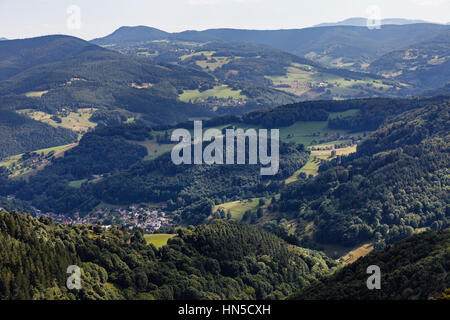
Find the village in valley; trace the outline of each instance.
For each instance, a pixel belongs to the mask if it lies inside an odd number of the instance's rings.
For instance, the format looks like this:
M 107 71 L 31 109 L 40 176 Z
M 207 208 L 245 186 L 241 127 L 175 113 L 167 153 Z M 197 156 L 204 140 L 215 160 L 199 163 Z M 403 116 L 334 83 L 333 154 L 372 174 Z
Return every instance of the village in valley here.
M 105 207 L 99 208 L 93 213 L 86 216 L 80 216 L 80 214 L 76 213 L 71 217 L 63 214 L 49 213 L 44 213 L 40 210 L 33 208 L 33 215 L 38 218 L 43 217 L 50 217 L 54 221 L 58 223 L 69 224 L 81 224 L 100 225 L 108 229 L 112 225 L 123 225 L 131 231 L 138 228 L 143 229 L 145 233 L 154 233 L 161 230 L 166 230 L 174 226 L 171 216 L 160 209 L 142 205 L 132 205 L 125 208 L 120 207 L 108 208 Z

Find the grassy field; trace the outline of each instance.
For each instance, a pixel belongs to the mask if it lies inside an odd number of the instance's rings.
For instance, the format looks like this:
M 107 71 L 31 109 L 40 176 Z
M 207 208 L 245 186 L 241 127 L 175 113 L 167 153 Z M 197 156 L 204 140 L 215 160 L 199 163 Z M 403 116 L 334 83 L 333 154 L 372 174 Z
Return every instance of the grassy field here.
M 203 55 L 207 57 L 207 58 L 212 56 L 215 52 L 216 51 L 201 51 L 190 54 L 187 54 L 180 57 L 180 60 L 183 61 L 187 59 L 192 57 L 197 56 Z
M 26 98 L 27 97 L 36 98 L 41 98 L 44 94 L 48 93 L 48 90 L 44 90 L 46 91 L 34 91 L 25 93 Z
M 40 121 L 46 123 L 55 127 L 61 127 L 73 130 L 73 131 L 82 133 L 87 131 L 88 129 L 96 127 L 97 124 L 89 120 L 92 115 L 96 110 L 95 108 L 82 108 L 77 110 L 77 112 L 70 112 L 66 117 L 60 117 L 62 123 L 59 123 L 51 119 L 53 115 L 40 111 L 30 110 L 32 109 L 26 109 L 18 111 L 20 113 L 26 115 L 35 120 Z
M 249 210 L 254 210 L 259 206 L 259 202 L 260 198 L 255 198 L 251 199 L 241 200 L 238 201 L 230 202 L 214 206 L 213 212 L 215 212 L 221 208 L 223 208 L 226 212 L 230 211 L 233 220 L 234 219 L 240 221 L 242 218 L 245 212 Z
M 304 173 L 308 176 L 310 175 L 315 176 L 317 175 L 321 160 L 325 160 L 328 161 L 335 158 L 331 156 L 332 150 L 317 150 L 311 152 L 310 158 L 306 164 L 299 170 L 295 172 L 292 176 L 285 180 L 285 183 L 288 184 L 294 182 L 298 180 L 298 176 L 302 173 Z M 355 145 L 344 148 L 336 149 L 335 148 L 336 156 L 341 155 L 347 155 L 356 152 L 356 145 Z
M 354 249 L 349 252 L 340 258 L 341 262 L 345 264 L 350 264 L 354 262 L 360 258 L 361 257 L 365 256 L 370 253 L 374 249 L 372 243 L 368 243 Z
M 148 155 L 143 159 L 146 160 L 152 160 L 167 152 L 171 151 L 174 145 L 170 144 L 159 144 L 155 139 L 151 140 L 139 141 L 129 141 L 127 142 L 138 144 L 145 147 L 147 149 Z
M 37 170 L 43 169 L 46 165 L 38 165 L 36 169 L 26 168 L 21 165 L 20 160 L 24 154 L 20 154 L 18 155 L 14 155 L 0 161 L 0 166 L 4 166 L 12 172 L 11 178 L 19 176 L 23 177 L 31 174 Z M 50 152 L 54 152 L 54 157 L 58 158 L 62 156 L 64 152 L 75 147 L 77 143 L 66 145 L 48 148 L 37 150 L 32 152 L 39 154 L 38 155 L 42 154 L 46 157 Z M 13 167 L 13 165 L 15 162 L 17 166 Z
M 362 132 L 350 134 L 347 130 L 340 130 L 328 129 L 328 121 L 299 121 L 290 126 L 280 128 L 280 140 L 284 142 L 294 142 L 299 144 L 303 144 L 308 147 L 313 146 L 318 146 L 327 147 L 341 143 L 347 143 L 351 142 L 351 137 L 362 137 L 364 133 Z M 231 126 L 245 130 L 250 129 L 254 129 L 256 130 L 261 129 L 261 126 L 242 123 L 230 123 L 215 127 L 220 130 L 226 127 Z
M 209 97 L 223 98 L 225 99 L 229 98 L 238 99 L 246 99 L 247 97 L 242 94 L 241 90 L 233 90 L 226 85 L 220 85 L 222 86 L 217 86 L 211 89 L 201 92 L 198 90 L 185 90 L 179 97 L 180 100 L 186 102 L 193 101 L 197 99 L 206 99 Z
M 327 256 L 335 259 L 339 262 L 345 265 L 353 263 L 361 257 L 368 255 L 369 253 L 373 251 L 373 243 L 367 243 L 362 245 L 351 247 L 346 247 L 338 245 L 324 245 L 323 250 Z
M 306 146 L 310 145 L 313 140 L 319 141 L 327 136 L 341 134 L 345 134 L 349 132 L 345 130 L 340 130 L 328 129 L 328 121 L 311 121 L 307 122 L 303 121 L 300 121 L 290 126 L 286 127 L 280 129 L 280 140 L 287 142 L 293 142 L 306 145 Z
M 272 81 L 275 87 L 281 90 L 300 96 L 304 94 L 312 94 L 310 91 L 315 88 L 323 88 L 330 91 L 332 94 L 337 96 L 355 94 L 360 92 L 369 88 L 381 91 L 392 88 L 389 85 L 383 84 L 381 80 L 365 79 L 359 79 L 357 80 L 349 79 L 332 74 L 325 73 L 317 71 L 314 67 L 306 66 L 296 63 L 285 69 L 287 73 L 283 76 L 266 76 L 266 78 Z
M 341 117 L 346 117 L 359 115 L 360 111 L 359 109 L 349 109 L 349 110 L 342 112 L 338 112 L 330 113 L 329 116 L 329 120 L 334 119 Z
M 160 248 L 166 245 L 169 239 L 170 239 L 176 236 L 175 234 L 145 234 L 144 237 L 148 245 L 149 244 L 153 244 L 156 248 Z
M 179 60 L 184 61 L 189 58 L 196 56 L 204 55 L 207 59 L 208 60 L 200 60 L 196 61 L 196 64 L 206 71 L 214 71 L 218 68 L 219 68 L 228 63 L 232 60 L 228 57 L 212 56 L 216 52 L 214 51 L 200 51 L 202 52 L 198 52 L 181 56 Z
M 290 177 L 285 180 L 285 183 L 288 184 L 294 182 L 298 180 L 298 176 L 302 173 L 304 173 L 308 176 L 313 175 L 311 176 L 315 176 L 318 174 L 318 170 L 320 162 L 318 159 L 311 157 L 308 161 L 302 168 L 298 170 Z
M 81 180 L 71 181 L 69 184 L 70 187 L 77 188 L 77 189 L 81 187 L 82 184 L 88 181 L 87 179 L 83 179 Z
M 347 155 L 356 152 L 357 148 L 357 146 L 355 145 L 344 148 L 334 149 L 336 156 L 343 155 Z M 324 159 L 325 158 L 331 158 L 331 154 L 333 150 L 316 150 L 311 152 L 311 155 L 316 157 Z

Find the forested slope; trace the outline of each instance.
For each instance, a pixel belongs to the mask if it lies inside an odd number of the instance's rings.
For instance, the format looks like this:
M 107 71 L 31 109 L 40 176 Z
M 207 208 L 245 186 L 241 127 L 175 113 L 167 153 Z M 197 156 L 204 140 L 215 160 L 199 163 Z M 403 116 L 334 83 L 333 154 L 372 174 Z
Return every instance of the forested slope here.
M 382 248 L 387 243 L 392 243 L 411 235 L 422 228 L 442 229 L 449 226 L 449 208 L 448 177 L 450 164 L 449 147 L 449 101 L 409 111 L 393 118 L 384 126 L 364 141 L 358 148 L 357 153 L 346 158 L 338 158 L 320 168 L 321 173 L 315 178 L 291 184 L 282 192 L 280 200 L 276 208 L 282 212 L 293 214 L 302 228 L 297 229 L 300 236 L 308 223 L 313 223 L 314 229 L 313 240 L 318 242 L 351 245 L 369 241 L 376 241 L 376 247 Z
M 7 299 L 156 299 L 269 299 L 286 297 L 330 272 L 336 264 L 320 253 L 291 246 L 273 235 L 247 225 L 217 221 L 208 226 L 179 230 L 179 236 L 169 241 L 168 245 L 158 250 L 146 244 L 141 231 L 130 234 L 116 227 L 106 230 L 96 226 L 67 226 L 55 224 L 48 218 L 43 218 L 39 221 L 27 215 L 2 212 L 0 216 L 0 299 Z M 81 290 L 68 290 L 65 286 L 67 277 L 66 270 L 70 264 L 82 267 Z
M 23 153 L 27 151 L 43 149 L 60 145 L 65 145 L 76 141 L 77 135 L 70 130 L 62 128 L 55 128 L 49 125 L 28 118 L 12 111 L 0 109 L 0 159 L 9 156 Z
M 450 269 L 450 230 L 445 231 L 427 232 L 401 241 L 379 252 L 375 252 L 340 270 L 333 275 L 320 280 L 297 293 L 291 299 L 309 300 L 307 299 L 317 300 L 365 300 L 369 299 L 384 300 L 427 299 L 440 296 L 444 291 L 450 287 L 450 277 L 448 273 Z M 366 272 L 367 266 L 376 265 L 380 267 L 381 275 L 381 290 L 367 290 L 366 281 L 369 276 Z

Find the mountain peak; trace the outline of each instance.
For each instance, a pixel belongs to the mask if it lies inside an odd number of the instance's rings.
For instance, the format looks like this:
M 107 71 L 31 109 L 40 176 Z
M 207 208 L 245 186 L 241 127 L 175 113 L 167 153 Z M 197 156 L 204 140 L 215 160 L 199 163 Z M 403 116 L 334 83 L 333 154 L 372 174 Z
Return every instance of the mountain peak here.
M 116 30 L 111 34 L 105 37 L 92 40 L 92 43 L 99 44 L 99 45 L 115 43 L 125 43 L 145 41 L 160 40 L 169 38 L 170 33 L 160 30 L 156 28 L 145 26 L 139 25 L 141 26 L 123 26 Z

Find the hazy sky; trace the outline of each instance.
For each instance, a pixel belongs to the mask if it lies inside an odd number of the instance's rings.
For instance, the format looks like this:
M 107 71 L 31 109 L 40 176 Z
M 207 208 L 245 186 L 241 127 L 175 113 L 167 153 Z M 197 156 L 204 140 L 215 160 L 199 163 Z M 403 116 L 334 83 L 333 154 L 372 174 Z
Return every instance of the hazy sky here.
M 69 34 L 86 39 L 104 36 L 124 25 L 148 25 L 168 31 L 199 30 L 222 27 L 257 29 L 279 29 L 308 27 L 323 22 L 333 22 L 352 17 L 368 17 L 371 6 L 378 6 L 381 18 L 409 18 L 444 23 L 450 22 L 450 0 L 284 0 L 0 0 L 0 37 L 15 38 L 22 38 L 48 34 Z

